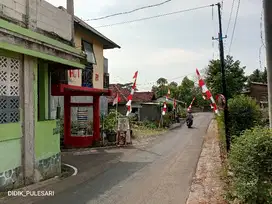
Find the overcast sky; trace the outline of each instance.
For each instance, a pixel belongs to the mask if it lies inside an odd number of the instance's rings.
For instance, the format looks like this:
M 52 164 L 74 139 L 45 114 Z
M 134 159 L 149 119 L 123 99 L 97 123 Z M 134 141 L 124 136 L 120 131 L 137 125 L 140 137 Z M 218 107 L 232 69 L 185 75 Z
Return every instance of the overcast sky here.
M 121 49 L 106 50 L 104 55 L 109 59 L 109 67 L 111 83 L 121 83 L 130 82 L 135 71 L 139 70 L 138 81 L 138 88 L 141 90 L 149 90 L 156 80 L 161 77 L 167 78 L 169 82 L 174 81 L 180 83 L 184 75 L 194 75 L 196 68 L 203 69 L 213 57 L 218 58 L 218 44 L 216 40 L 213 47 L 211 37 L 213 36 L 217 37 L 218 29 L 218 22 L 217 7 L 214 8 L 214 20 L 212 20 L 212 9 L 211 7 L 193 11 L 127 24 L 98 28 L 98 26 L 106 25 L 156 15 L 217 3 L 217 0 L 173 0 L 163 5 L 135 12 L 131 14 L 118 16 L 96 21 L 87 21 L 90 25 L 121 46 Z M 261 39 L 260 20 L 262 8 L 261 0 L 241 0 L 239 13 L 230 54 L 236 59 L 240 60 L 242 64 L 247 67 L 245 72 L 249 73 L 256 68 L 260 68 L 259 57 L 259 49 L 261 45 Z M 84 20 L 100 17 L 120 12 L 128 11 L 136 8 L 152 4 L 156 4 L 165 1 L 163 0 L 75 0 L 75 14 Z M 228 23 L 232 4 L 232 0 L 224 0 L 223 7 L 223 28 L 224 34 L 228 34 L 228 38 L 225 41 L 225 54 L 228 54 L 237 6 L 238 0 L 235 1 L 234 9 L 230 25 L 229 32 L 225 33 Z M 46 0 L 56 6 L 62 6 L 66 7 L 66 0 Z M 264 67 L 265 59 L 265 50 L 262 48 L 262 53 L 261 60 Z

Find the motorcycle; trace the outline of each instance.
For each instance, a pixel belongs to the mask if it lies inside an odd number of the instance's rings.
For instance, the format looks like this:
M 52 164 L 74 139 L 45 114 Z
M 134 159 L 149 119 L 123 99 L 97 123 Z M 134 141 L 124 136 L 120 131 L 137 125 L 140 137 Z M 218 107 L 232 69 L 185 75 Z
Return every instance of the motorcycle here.
M 187 123 L 188 128 L 191 128 L 193 124 L 193 120 L 191 119 L 189 119 L 186 121 Z

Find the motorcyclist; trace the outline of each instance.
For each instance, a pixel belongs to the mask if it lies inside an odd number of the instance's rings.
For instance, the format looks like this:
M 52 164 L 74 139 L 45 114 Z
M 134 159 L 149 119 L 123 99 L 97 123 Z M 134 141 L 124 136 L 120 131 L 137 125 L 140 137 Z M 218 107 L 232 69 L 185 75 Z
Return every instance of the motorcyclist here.
M 186 120 L 186 123 L 188 121 L 193 120 L 194 117 L 193 117 L 191 109 L 189 109 L 188 112 Z

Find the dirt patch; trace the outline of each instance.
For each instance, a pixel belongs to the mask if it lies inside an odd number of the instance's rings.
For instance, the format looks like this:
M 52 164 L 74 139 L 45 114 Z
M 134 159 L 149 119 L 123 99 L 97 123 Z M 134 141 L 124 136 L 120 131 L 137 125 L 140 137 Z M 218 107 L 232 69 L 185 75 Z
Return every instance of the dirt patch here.
M 205 136 L 201 154 L 198 163 L 195 176 L 194 176 L 189 196 L 186 204 L 225 204 L 226 202 L 223 197 L 223 193 L 224 183 L 221 179 L 222 162 L 220 156 L 220 151 L 218 133 L 218 129 L 216 120 L 213 120 L 210 125 L 208 129 L 207 135 Z

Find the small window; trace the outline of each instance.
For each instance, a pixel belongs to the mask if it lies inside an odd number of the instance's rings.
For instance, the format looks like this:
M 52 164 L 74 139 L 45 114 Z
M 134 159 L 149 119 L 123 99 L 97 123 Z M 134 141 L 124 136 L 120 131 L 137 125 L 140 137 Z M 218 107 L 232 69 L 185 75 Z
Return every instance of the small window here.
M 82 44 L 83 52 L 84 50 L 87 56 L 87 62 L 92 64 L 96 64 L 96 60 L 95 55 L 93 48 L 93 45 L 85 41 L 82 41 Z

